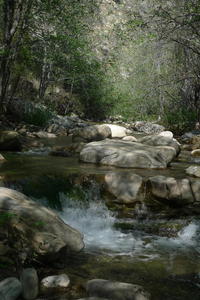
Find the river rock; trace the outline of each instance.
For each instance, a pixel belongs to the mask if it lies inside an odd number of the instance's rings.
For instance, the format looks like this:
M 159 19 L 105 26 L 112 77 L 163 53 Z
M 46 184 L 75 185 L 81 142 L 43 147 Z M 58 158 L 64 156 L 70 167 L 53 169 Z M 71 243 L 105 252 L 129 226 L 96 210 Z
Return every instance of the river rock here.
M 135 121 L 137 122 L 133 123 L 131 127 L 135 130 L 141 132 L 143 132 L 147 134 L 156 134 L 161 132 L 165 130 L 166 129 L 162 126 L 158 124 L 153 123 L 144 121 Z
M 22 290 L 22 294 L 24 299 L 28 300 L 32 300 L 36 298 L 38 294 L 39 290 L 39 286 L 38 279 L 37 271 L 33 268 L 26 268 L 28 269 L 23 269 L 21 276 Z
M 114 138 L 122 138 L 126 136 L 127 134 L 127 129 L 125 127 L 113 124 L 104 124 L 109 127 L 111 131 L 111 137 Z
M 8 212 L 14 217 L 10 219 L 10 225 L 18 238 L 15 246 L 22 250 L 27 249 L 25 253 L 30 253 L 32 252 L 39 256 L 38 258 L 46 256 L 50 259 L 56 259 L 56 254 L 60 255 L 60 250 L 64 254 L 70 252 L 79 252 L 84 246 L 82 234 L 62 221 L 60 217 L 53 211 L 31 200 L 21 193 L 11 189 L 0 187 L 0 210 Z
M 200 149 L 196 149 L 192 151 L 191 154 L 193 157 L 200 157 Z
M 128 283 L 110 281 L 108 280 L 98 279 L 95 279 L 88 281 L 86 285 L 86 289 L 89 295 L 89 296 L 98 297 L 102 297 L 114 300 L 146 300 L 150 299 L 150 297 L 149 293 L 144 290 L 142 286 L 137 285 Z
M 138 140 L 138 142 L 151 146 L 167 146 L 171 147 L 175 149 L 177 154 L 179 154 L 180 150 L 180 144 L 174 139 L 164 136 L 155 135 L 151 135 L 142 138 Z
M 195 201 L 200 203 L 200 181 L 198 180 L 192 180 L 191 183 L 191 187 L 195 200 Z
M 122 140 L 127 141 L 133 142 L 137 142 L 137 139 L 133 136 L 126 136 L 122 138 Z
M 20 135 L 15 131 L 1 131 L 0 134 L 0 150 L 7 151 L 20 151 L 22 147 L 22 145 L 20 139 Z
M 111 137 L 111 129 L 106 125 L 91 125 L 93 126 L 88 126 L 84 128 L 74 130 L 73 133 L 73 141 L 77 142 L 85 141 L 89 142 L 90 141 L 96 141 L 103 140 L 107 138 Z
M 39 138 L 56 138 L 56 135 L 55 134 L 43 131 L 39 131 L 39 132 L 34 133 L 35 136 Z
M 84 162 L 115 166 L 129 168 L 155 168 L 162 169 L 167 167 L 168 165 L 176 155 L 176 150 L 172 147 L 165 147 L 167 146 L 159 147 L 154 147 L 146 145 L 140 143 L 121 141 L 123 140 L 115 140 L 105 139 L 107 140 L 97 142 L 93 142 L 85 145 L 83 149 L 80 154 L 80 160 Z
M 68 287 L 70 283 L 70 281 L 69 277 L 65 274 L 60 274 L 62 275 L 57 275 L 45 277 L 41 282 L 41 288 L 44 292 L 45 291 L 48 289 L 64 289 Z
M 143 181 L 141 176 L 135 174 L 125 173 L 117 173 L 113 172 L 105 175 L 105 179 L 107 190 L 117 198 L 116 201 L 119 202 L 127 204 L 133 203 L 137 201 L 142 200 L 144 199 L 143 186 Z
M 188 179 L 176 179 L 172 177 L 168 177 L 159 175 L 158 176 L 150 177 L 148 181 L 149 188 L 152 195 L 154 197 L 165 203 L 172 204 L 180 206 L 183 206 L 194 202 L 195 201 L 191 187 L 190 182 Z
M 21 283 L 18 279 L 13 277 L 10 277 L 0 282 L 0 299 L 3 300 L 16 300 L 22 292 L 22 287 Z
M 0 153 L 0 162 L 5 160 L 5 159 Z
M 186 169 L 186 173 L 191 176 L 200 177 L 200 166 L 191 166 Z
M 158 136 L 161 136 L 173 139 L 173 133 L 170 131 L 163 131 L 159 133 Z

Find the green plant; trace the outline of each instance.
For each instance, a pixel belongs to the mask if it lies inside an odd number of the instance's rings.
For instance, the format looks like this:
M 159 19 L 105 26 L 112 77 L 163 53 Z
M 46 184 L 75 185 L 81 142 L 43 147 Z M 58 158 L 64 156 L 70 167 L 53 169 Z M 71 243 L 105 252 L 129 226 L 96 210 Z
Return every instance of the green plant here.
M 24 121 L 30 124 L 32 124 L 38 126 L 45 126 L 51 118 L 52 118 L 53 114 L 50 110 L 46 109 L 45 109 L 42 107 L 35 107 L 33 111 L 27 112 L 24 115 Z

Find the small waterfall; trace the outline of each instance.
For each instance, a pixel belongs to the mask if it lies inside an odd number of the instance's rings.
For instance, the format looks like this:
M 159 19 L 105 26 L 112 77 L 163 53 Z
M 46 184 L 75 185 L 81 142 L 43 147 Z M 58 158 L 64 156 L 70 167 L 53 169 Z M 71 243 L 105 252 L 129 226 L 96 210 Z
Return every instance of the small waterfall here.
M 110 212 L 103 202 L 99 200 L 94 202 L 81 202 L 77 200 L 67 198 L 67 196 L 63 194 L 60 194 L 61 200 L 63 204 L 63 210 L 61 214 L 62 219 L 73 227 L 77 229 L 84 234 L 84 240 L 87 248 L 91 251 L 96 251 L 100 249 L 107 252 L 113 252 L 123 254 L 129 254 L 136 251 L 139 251 L 143 245 L 142 240 L 136 238 L 130 233 L 124 233 L 113 227 L 116 220 L 114 215 Z

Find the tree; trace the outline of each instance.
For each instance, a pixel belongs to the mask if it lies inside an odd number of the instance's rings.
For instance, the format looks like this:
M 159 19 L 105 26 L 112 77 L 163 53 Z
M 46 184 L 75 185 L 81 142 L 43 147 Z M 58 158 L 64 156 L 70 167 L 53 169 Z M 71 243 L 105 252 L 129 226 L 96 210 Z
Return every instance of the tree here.
M 9 99 L 9 94 L 8 96 L 10 81 L 11 83 L 11 75 L 12 69 L 15 63 L 19 50 L 23 43 L 23 39 L 28 27 L 29 23 L 29 16 L 33 2 L 33 0 L 4 0 L 2 4 L 3 6 L 3 48 L 1 52 L 1 82 L 0 105 L 1 109 L 5 110 L 7 106 Z

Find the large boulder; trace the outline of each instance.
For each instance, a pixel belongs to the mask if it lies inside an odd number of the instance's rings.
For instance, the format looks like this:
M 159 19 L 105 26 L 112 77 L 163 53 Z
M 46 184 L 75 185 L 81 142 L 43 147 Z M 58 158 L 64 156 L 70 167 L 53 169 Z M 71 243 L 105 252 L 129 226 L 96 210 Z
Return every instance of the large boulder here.
M 16 247 L 23 248 L 20 250 L 25 251 L 25 255 L 29 253 L 34 253 L 40 257 L 46 257 L 54 259 L 61 250 L 63 254 L 70 252 L 79 252 L 84 246 L 82 234 L 73 228 L 63 222 L 61 218 L 53 211 L 31 200 L 21 193 L 11 189 L 0 187 L 0 211 L 9 214 L 9 225 L 18 238 L 14 242 Z
M 88 141 L 86 142 L 95 141 L 103 140 L 110 137 L 111 137 L 111 129 L 106 125 L 91 125 L 93 126 L 88 126 L 84 128 L 74 130 L 73 133 L 73 141 Z
M 0 150 L 7 151 L 20 151 L 22 147 L 21 141 L 20 140 L 20 136 L 17 132 L 13 131 L 0 131 Z
M 142 200 L 144 199 L 143 186 L 143 181 L 141 176 L 135 174 L 127 173 L 120 173 L 112 172 L 105 175 L 105 181 L 108 191 L 116 197 L 116 201 L 119 202 L 127 204 L 133 203 L 137 201 Z
M 86 285 L 86 289 L 89 295 L 89 296 L 106 298 L 114 300 L 149 300 L 150 298 L 150 294 L 144 290 L 142 286 L 134 284 L 127 283 L 121 282 L 117 282 L 101 279 L 95 279 L 88 281 Z
M 112 138 L 122 138 L 126 136 L 127 134 L 127 129 L 125 127 L 113 124 L 104 124 L 109 127 L 111 131 L 111 134 Z
M 156 175 L 158 176 L 151 177 L 149 178 L 148 183 L 149 190 L 152 196 L 161 201 L 169 205 L 182 206 L 193 203 L 195 201 L 192 190 L 190 181 L 187 179 L 176 179 L 172 177 L 168 177 L 160 175 Z
M 174 139 L 170 137 L 159 135 L 151 135 L 142 138 L 138 140 L 138 142 L 151 146 L 167 146 L 171 147 L 175 149 L 177 154 L 179 154 L 180 150 L 180 144 Z
M 154 147 L 146 145 L 140 143 L 130 142 L 119 140 L 113 140 L 107 139 L 103 141 L 94 142 L 86 144 L 80 154 L 80 160 L 84 162 L 115 166 L 127 168 L 155 168 L 162 169 L 167 167 L 172 160 L 176 155 L 176 150 L 172 147 L 163 146 L 161 147 Z

